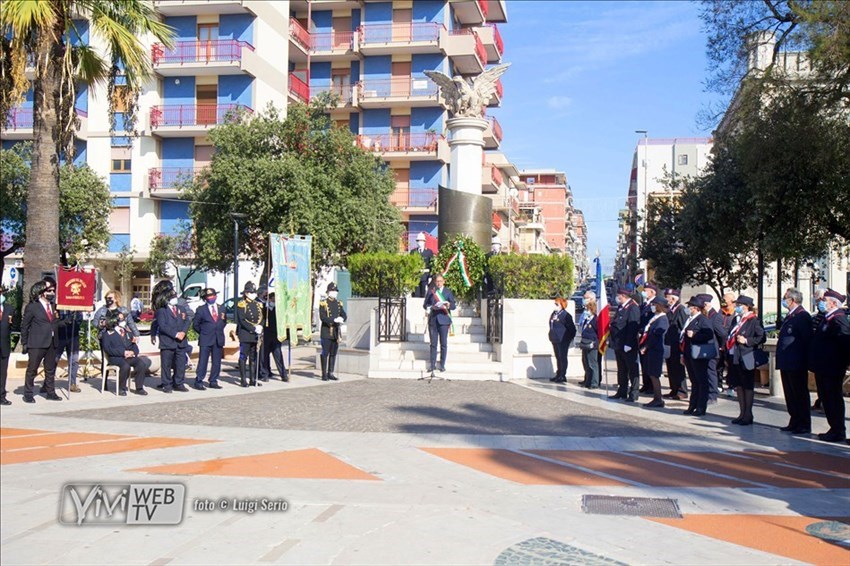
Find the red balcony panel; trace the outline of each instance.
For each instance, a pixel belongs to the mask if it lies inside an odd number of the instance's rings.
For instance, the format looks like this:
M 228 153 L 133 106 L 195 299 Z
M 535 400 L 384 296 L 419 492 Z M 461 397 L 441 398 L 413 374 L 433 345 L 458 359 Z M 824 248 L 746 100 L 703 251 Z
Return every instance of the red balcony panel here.
M 495 44 L 498 51 L 500 55 L 504 55 L 504 42 L 497 25 L 495 24 L 488 24 L 493 28 Z
M 311 51 L 316 52 L 340 50 L 348 50 L 353 49 L 353 44 L 354 32 L 350 31 L 332 31 L 330 32 L 316 33 L 310 34 Z
M 33 108 L 22 108 L 13 108 L 9 111 L 7 124 L 8 129 L 12 130 L 17 129 L 32 129 L 34 123 L 33 112 Z
M 496 212 L 495 211 L 492 215 L 493 227 L 494 229 L 499 230 L 501 229 L 502 225 L 502 220 L 500 215 Z
M 304 49 L 309 51 L 311 48 L 311 35 L 296 18 L 292 17 L 290 19 L 290 37 L 304 48 Z
M 360 147 L 367 150 L 378 152 L 433 152 L 437 151 L 438 141 L 444 137 L 433 133 L 388 133 L 384 134 L 361 134 L 357 136 L 357 142 Z
M 224 123 L 230 113 L 240 110 L 252 112 L 251 108 L 238 104 L 201 104 L 197 105 L 165 105 L 151 107 L 151 124 L 152 128 L 161 127 L 182 127 L 215 125 Z
M 488 16 L 489 8 L 488 4 L 488 0 L 478 0 L 478 2 L 480 9 L 482 13 L 485 18 Z
M 474 34 L 475 42 L 475 52 L 477 57 L 483 66 L 486 66 L 487 60 L 487 56 L 486 49 L 477 34 Z
M 502 173 L 500 169 L 499 170 L 495 165 L 491 167 L 492 177 L 493 183 L 500 186 L 503 182 L 503 177 Z
M 289 72 L 289 92 L 301 101 L 306 103 L 310 97 L 310 89 L 307 83 L 297 76 L 294 72 Z
M 199 174 L 203 167 L 166 167 L 164 168 L 150 168 L 148 175 L 149 189 L 152 193 L 158 190 L 173 190 L 180 184 L 193 178 Z
M 409 24 L 365 24 L 360 27 L 360 33 L 361 45 L 367 46 L 373 44 L 400 43 L 427 42 L 435 42 L 439 40 L 440 31 L 444 29 L 444 25 L 433 22 L 413 22 Z
M 372 98 L 403 97 L 420 96 L 437 96 L 437 86 L 432 80 L 425 76 L 417 77 L 408 77 L 393 77 L 389 79 L 368 79 L 364 80 L 359 83 L 360 96 L 365 99 Z
M 503 97 L 503 85 L 501 79 L 497 79 L 496 86 L 496 91 L 499 98 L 500 99 L 504 98 Z
M 154 65 L 165 64 L 201 64 L 215 62 L 231 62 L 241 60 L 244 48 L 254 52 L 254 48 L 249 42 L 232 40 L 211 40 L 207 41 L 185 41 L 177 42 L 172 48 L 168 48 L 158 42 L 152 46 L 152 60 Z
M 503 139 L 503 132 L 502 128 L 500 124 L 496 118 L 491 116 L 492 117 L 487 117 L 491 124 L 491 128 L 494 136 L 500 143 Z

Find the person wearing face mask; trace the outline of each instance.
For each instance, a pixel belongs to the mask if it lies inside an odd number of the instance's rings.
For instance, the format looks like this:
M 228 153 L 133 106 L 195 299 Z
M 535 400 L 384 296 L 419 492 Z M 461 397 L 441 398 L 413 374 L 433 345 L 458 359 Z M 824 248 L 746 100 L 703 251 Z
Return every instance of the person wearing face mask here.
M 240 383 L 241 387 L 261 386 L 258 380 L 258 346 L 263 333 L 263 312 L 262 305 L 257 299 L 257 288 L 253 282 L 249 281 L 243 286 L 243 299 L 237 303 L 236 314 L 236 321 L 240 346 L 239 361 Z
M 452 324 L 451 312 L 456 308 L 455 298 L 451 290 L 445 287 L 445 281 L 443 275 L 439 274 L 434 279 L 435 286 L 430 289 L 422 307 L 428 312 L 428 321 L 430 341 L 430 365 L 428 369 L 433 375 L 433 371 L 445 372 L 445 365 L 447 357 L 447 346 L 449 330 Z M 437 366 L 437 348 L 438 338 L 440 345 L 440 362 Z
M 717 354 L 708 360 L 708 400 L 709 404 L 715 404 L 719 395 L 721 387 L 719 366 L 720 362 L 720 344 L 724 343 L 729 333 L 723 327 L 722 318 L 712 304 L 713 298 L 711 294 L 701 294 L 696 296 L 701 299 L 704 304 L 703 313 L 709 322 L 714 335 L 713 340 Z
M 808 387 L 808 353 L 813 332 L 810 314 L 801 305 L 803 300 L 801 291 L 789 287 L 782 300 L 782 306 L 788 310 L 788 314 L 782 321 L 777 342 L 776 359 L 776 366 L 780 373 L 787 410 L 790 418 L 789 423 L 780 430 L 794 434 L 807 434 L 811 432 L 810 397 Z
M 718 337 L 720 348 L 720 358 L 717 365 L 718 373 L 718 391 L 722 390 L 725 382 L 725 393 L 730 396 L 734 396 L 734 391 L 728 381 L 729 368 L 731 361 L 725 346 L 728 335 L 735 324 L 737 320 L 734 301 L 736 296 L 732 293 L 728 292 L 723 294 L 723 301 L 721 304 L 721 309 L 716 318 L 712 319 L 714 323 L 716 336 Z
M 599 374 L 599 353 L 597 309 L 597 304 L 595 294 L 593 294 L 591 299 L 585 300 L 583 313 L 580 320 L 581 336 L 579 347 L 582 351 L 582 362 L 585 374 L 584 380 L 580 385 L 589 389 L 597 389 L 600 383 Z M 586 292 L 585 297 L 589 296 Z
M 322 381 L 334 381 L 338 380 L 334 374 L 334 367 L 341 335 L 340 328 L 347 318 L 342 302 L 338 300 L 338 289 L 335 283 L 331 282 L 327 288 L 327 297 L 325 301 L 320 302 L 321 338 L 321 354 L 320 359 L 322 371 Z
M 691 380 L 691 393 L 688 407 L 683 413 L 688 415 L 701 416 L 706 414 L 709 395 L 709 383 L 708 368 L 709 360 L 715 357 L 717 352 L 712 325 L 703 313 L 705 302 L 699 295 L 688 300 L 689 316 L 680 334 L 680 352 L 686 369 Z
M 167 303 L 156 311 L 157 335 L 160 350 L 161 364 L 162 392 L 169 393 L 175 391 L 185 392 L 189 390 L 184 383 L 185 379 L 186 364 L 189 347 L 187 333 L 191 324 L 191 312 L 183 305 L 179 304 L 176 291 L 172 287 L 160 299 L 160 305 L 165 299 Z
M 670 391 L 665 397 L 670 399 L 679 400 L 687 399 L 688 395 L 685 373 L 685 369 L 681 362 L 681 356 L 675 354 L 679 348 L 679 337 L 688 317 L 687 311 L 680 301 L 680 289 L 667 288 L 665 292 L 665 299 L 669 305 L 667 314 L 669 326 L 666 338 L 671 355 L 666 359 L 666 365 Z
M 610 345 L 614 350 L 616 359 L 618 388 L 616 393 L 608 398 L 612 399 L 622 399 L 632 403 L 638 399 L 639 380 L 638 373 L 638 335 L 640 331 L 640 310 L 627 289 L 621 288 L 617 294 L 616 299 L 619 306 L 616 314 L 610 325 Z
M 134 382 L 133 393 L 144 396 L 148 394 L 144 387 L 144 382 L 147 371 L 150 367 L 151 361 L 148 357 L 139 355 L 138 348 L 131 338 L 128 326 L 128 321 L 119 313 L 110 313 L 105 320 L 105 331 L 102 341 L 103 350 L 110 365 L 118 366 L 119 372 L 118 390 L 120 396 L 127 396 L 127 384 L 131 369 L 133 370 Z
M 755 357 L 754 350 L 766 341 L 766 336 L 763 326 L 753 310 L 754 303 L 751 297 L 740 295 L 735 301 L 735 311 L 738 317 L 727 338 L 726 347 L 731 359 L 731 366 L 729 380 L 730 386 L 735 387 L 738 400 L 740 415 L 731 421 L 734 424 L 746 426 L 753 424 L 753 415 L 752 411 L 754 398 L 755 368 Z
M 649 304 L 652 309 L 652 317 L 644 323 L 639 341 L 639 346 L 643 364 L 643 371 L 647 375 L 652 387 L 653 400 L 644 404 L 645 407 L 654 408 L 661 408 L 665 406 L 662 396 L 662 388 L 660 380 L 665 358 L 669 356 L 669 347 L 664 343 L 669 326 L 669 322 L 666 315 L 668 308 L 667 300 L 655 296 Z
M 204 390 L 208 387 L 214 389 L 222 389 L 218 382 L 220 375 L 221 363 L 225 341 L 224 330 L 227 323 L 225 311 L 217 302 L 217 291 L 212 288 L 205 288 L 201 294 L 204 304 L 196 309 L 192 325 L 194 329 L 198 334 L 199 356 L 194 388 L 200 390 Z M 208 365 L 210 365 L 209 383 L 205 385 L 204 381 L 206 377 Z
M 658 287 L 651 282 L 646 284 L 643 290 L 641 290 L 641 295 L 643 302 L 640 308 L 641 316 L 639 326 L 643 330 L 649 321 L 655 314 L 655 308 L 652 304 L 658 293 Z M 653 384 L 645 368 L 646 361 L 644 356 L 640 355 L 641 388 L 639 389 L 639 393 L 654 393 Z
M 267 294 L 266 301 L 266 310 L 264 320 L 263 344 L 261 352 L 261 372 L 262 378 L 265 382 L 272 377 L 271 361 L 273 358 L 280 377 L 283 382 L 289 382 L 288 373 L 283 358 L 282 347 L 283 343 L 279 340 L 277 332 L 277 316 L 274 291 Z M 289 333 L 288 328 L 287 331 L 287 340 Z
M 432 250 L 426 248 L 426 236 L 424 232 L 420 232 L 417 236 L 416 241 L 416 248 L 410 251 L 410 255 L 418 255 L 422 258 L 424 265 L 420 278 L 419 286 L 415 290 L 413 296 L 421 298 L 426 296 L 428 286 L 430 278 L 430 274 L 431 266 L 434 254 Z
M 5 286 L 0 285 L 0 405 L 6 406 L 12 404 L 7 398 L 6 384 L 7 380 L 8 364 L 11 352 L 11 332 L 14 314 L 13 310 L 10 304 L 6 302 L 6 296 L 7 290 Z
M 134 342 L 138 342 L 141 335 L 137 327 L 130 311 L 122 305 L 122 294 L 116 290 L 110 290 L 104 297 L 105 304 L 98 309 L 93 316 L 92 323 L 93 327 L 98 329 L 100 338 L 105 328 L 105 319 L 107 315 L 120 313 L 123 314 L 127 322 L 128 329 Z
M 45 378 L 43 389 L 48 400 L 62 400 L 55 391 L 56 351 L 58 344 L 58 327 L 61 323 L 52 304 L 55 297 L 55 287 L 42 280 L 33 285 L 30 291 L 30 301 L 24 310 L 21 328 L 21 340 L 23 352 L 29 356 L 25 377 L 24 403 L 34 403 L 34 380 L 43 362 Z
M 570 345 L 574 339 L 577 332 L 572 316 L 566 311 L 567 301 L 561 297 L 554 298 L 554 308 L 553 312 L 550 316 L 548 337 L 553 346 L 556 360 L 556 375 L 549 380 L 556 383 L 565 383 L 568 361 L 568 353 Z
M 846 299 L 845 295 L 828 288 L 817 304 L 817 308 L 824 315 L 811 340 L 809 356 L 809 367 L 814 373 L 819 397 L 830 428 L 827 432 L 817 435 L 820 440 L 828 442 L 842 442 L 846 439 L 845 406 L 843 395 L 843 380 L 850 363 L 850 322 L 842 306 Z

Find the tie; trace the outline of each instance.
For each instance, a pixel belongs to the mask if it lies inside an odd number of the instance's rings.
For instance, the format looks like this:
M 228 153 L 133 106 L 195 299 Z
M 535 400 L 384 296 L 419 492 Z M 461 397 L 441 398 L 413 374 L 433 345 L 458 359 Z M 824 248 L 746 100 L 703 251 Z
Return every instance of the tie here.
M 52 322 L 53 318 L 53 316 L 50 304 L 47 304 L 46 307 L 46 312 L 48 319 L 48 320 Z
M 175 317 L 177 316 L 177 311 L 176 307 L 172 306 L 171 308 L 172 312 Z
M 212 307 L 212 314 L 214 322 L 216 322 L 218 321 L 217 310 L 216 306 L 214 304 Z

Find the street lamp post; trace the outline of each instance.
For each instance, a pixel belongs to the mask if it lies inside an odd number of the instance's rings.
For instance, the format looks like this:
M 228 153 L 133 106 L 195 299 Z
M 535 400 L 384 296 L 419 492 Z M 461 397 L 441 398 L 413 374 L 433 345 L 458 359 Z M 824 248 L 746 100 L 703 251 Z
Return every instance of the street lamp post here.
M 234 289 L 233 296 L 237 298 L 239 293 L 238 284 L 238 261 L 239 239 L 239 221 L 246 219 L 248 214 L 231 212 L 230 215 L 234 222 L 234 252 L 233 273 L 234 271 L 233 279 Z
M 643 134 L 644 138 L 644 151 L 643 166 L 644 172 L 643 193 L 643 207 L 638 207 L 638 212 L 642 214 L 642 227 L 639 233 L 641 239 L 645 238 L 646 234 L 647 226 L 648 196 L 648 177 L 647 173 L 648 169 L 648 130 L 634 130 L 638 134 Z M 645 280 L 648 281 L 648 266 L 644 258 L 642 265 Z

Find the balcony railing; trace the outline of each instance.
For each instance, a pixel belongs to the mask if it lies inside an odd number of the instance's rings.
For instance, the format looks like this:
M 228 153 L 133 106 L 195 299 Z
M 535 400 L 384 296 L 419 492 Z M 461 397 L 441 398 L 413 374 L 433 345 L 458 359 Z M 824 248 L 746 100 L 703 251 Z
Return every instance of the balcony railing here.
M 353 40 L 355 32 L 349 31 L 333 31 L 329 32 L 323 32 L 310 34 L 311 52 L 323 52 L 339 50 L 348 50 L 353 49 Z
M 389 79 L 367 79 L 359 83 L 359 91 L 362 99 L 395 97 L 432 96 L 437 96 L 437 85 L 424 75 L 420 77 L 393 77 Z
M 189 104 L 185 105 L 172 105 L 154 106 L 151 110 L 151 128 L 164 127 L 178 127 L 211 126 L 224 123 L 230 114 L 241 110 L 251 113 L 252 109 L 240 104 L 202 104 L 194 105 Z
M 491 172 L 492 178 L 494 185 L 499 186 L 503 184 L 503 176 L 501 170 L 497 167 L 494 164 L 491 168 Z
M 504 55 L 504 44 L 503 39 L 498 28 L 496 24 L 488 24 L 493 30 L 495 44 L 498 51 L 500 55 Z
M 310 97 L 310 88 L 306 82 L 299 77 L 293 72 L 289 72 L 289 92 L 301 101 L 306 103 Z
M 496 118 L 491 116 L 487 118 L 491 125 L 491 127 L 494 137 L 501 143 L 503 139 L 503 132 L 502 128 L 500 124 Z
M 204 168 L 202 167 L 165 167 L 163 168 L 150 168 L 148 174 L 148 181 L 149 191 L 154 192 L 160 190 L 174 190 L 181 184 L 191 180 L 199 174 Z
M 427 42 L 435 42 L 439 40 L 440 32 L 445 28 L 442 24 L 431 22 L 414 22 L 407 24 L 362 24 L 359 29 L 361 45 L 367 46 L 373 44 Z
M 309 51 L 311 48 L 311 35 L 301 24 L 296 18 L 292 17 L 290 19 L 290 37 L 295 41 L 301 45 L 304 49 Z
M 165 64 L 202 64 L 214 62 L 231 62 L 241 60 L 244 48 L 254 52 L 254 48 L 249 42 L 233 40 L 212 40 L 208 41 L 185 41 L 177 42 L 172 48 L 168 48 L 158 42 L 152 46 L 152 60 L 154 65 Z
M 478 3 L 482 13 L 485 18 L 488 16 L 489 8 L 488 4 L 488 0 L 478 0 Z
M 334 84 L 329 80 L 312 80 L 309 86 L 309 94 L 312 99 L 322 92 L 329 92 L 339 97 L 341 102 L 348 104 L 352 102 L 352 88 L 350 84 Z
M 406 189 L 397 189 L 390 197 L 390 203 L 401 208 L 415 208 L 436 210 L 437 206 L 438 189 L 434 188 L 410 188 Z
M 438 141 L 443 137 L 435 133 L 388 133 L 386 134 L 361 134 L 357 136 L 357 144 L 364 149 L 377 152 L 436 152 L 438 145 Z
M 503 85 L 501 79 L 497 79 L 496 86 L 496 91 L 499 98 L 500 99 L 504 98 L 503 97 Z
M 475 52 L 482 66 L 486 66 L 487 60 L 487 54 L 486 49 L 482 42 L 477 34 L 474 34 L 475 44 Z
M 33 110 L 32 108 L 13 108 L 9 111 L 7 123 L 2 126 L 6 127 L 10 130 L 21 129 L 32 129 L 34 125 Z
M 502 225 L 502 219 L 498 212 L 493 212 L 492 217 L 492 222 L 493 228 L 497 231 L 501 229 Z

